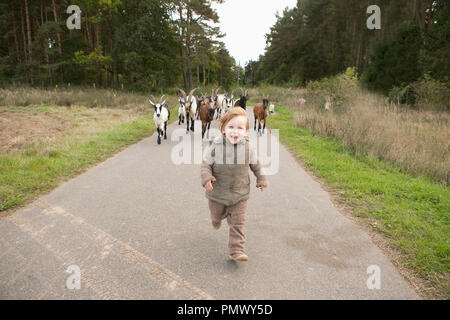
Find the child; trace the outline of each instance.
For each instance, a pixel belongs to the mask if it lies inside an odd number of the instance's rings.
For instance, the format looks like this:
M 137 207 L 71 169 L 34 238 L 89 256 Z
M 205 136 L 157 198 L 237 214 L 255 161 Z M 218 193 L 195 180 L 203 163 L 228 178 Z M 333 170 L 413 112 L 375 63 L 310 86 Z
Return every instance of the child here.
M 249 167 L 253 172 L 257 179 L 256 187 L 263 191 L 267 186 L 267 181 L 265 176 L 261 174 L 261 166 L 257 156 L 256 151 L 250 143 L 248 138 L 249 122 L 245 109 L 238 107 L 230 110 L 220 119 L 222 135 L 216 138 L 204 153 L 201 175 L 202 186 L 205 188 L 211 214 L 212 224 L 215 229 L 220 229 L 222 220 L 226 218 L 229 225 L 229 259 L 237 261 L 247 261 L 248 257 L 245 253 L 244 246 L 246 238 L 243 232 L 246 211 L 250 190 Z

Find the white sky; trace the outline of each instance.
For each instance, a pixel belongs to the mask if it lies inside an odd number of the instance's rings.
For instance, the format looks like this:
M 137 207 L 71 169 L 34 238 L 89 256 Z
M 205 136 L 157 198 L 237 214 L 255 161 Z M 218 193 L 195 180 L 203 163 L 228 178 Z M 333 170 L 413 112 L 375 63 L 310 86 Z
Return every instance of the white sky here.
M 270 32 L 270 28 L 275 24 L 276 20 L 275 14 L 277 11 L 281 14 L 286 7 L 293 8 L 296 4 L 298 0 L 227 0 L 222 4 L 213 3 L 213 7 L 218 12 L 221 32 L 226 34 L 225 38 L 221 39 L 225 44 L 230 53 L 242 67 L 246 62 L 258 59 L 259 55 L 263 54 L 266 46 L 266 42 L 265 35 Z

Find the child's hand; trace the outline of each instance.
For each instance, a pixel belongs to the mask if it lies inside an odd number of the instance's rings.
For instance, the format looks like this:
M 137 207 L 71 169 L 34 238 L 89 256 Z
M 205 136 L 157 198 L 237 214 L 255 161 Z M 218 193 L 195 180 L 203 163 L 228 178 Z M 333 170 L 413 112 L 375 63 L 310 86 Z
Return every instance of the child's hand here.
M 212 183 L 217 181 L 216 180 L 213 176 L 212 179 L 205 184 L 204 188 L 205 188 L 207 192 L 209 192 L 213 191 L 214 187 L 213 189 Z
M 261 190 L 262 193 L 264 191 L 265 187 L 264 186 L 261 186 L 257 188 Z

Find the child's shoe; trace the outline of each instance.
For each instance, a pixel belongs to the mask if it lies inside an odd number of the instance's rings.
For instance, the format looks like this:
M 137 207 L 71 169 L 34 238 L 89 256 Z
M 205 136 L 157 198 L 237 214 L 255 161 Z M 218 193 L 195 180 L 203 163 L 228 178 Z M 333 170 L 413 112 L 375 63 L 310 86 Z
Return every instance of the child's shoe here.
M 246 254 L 238 254 L 236 255 L 230 255 L 229 258 L 230 260 L 237 261 L 248 261 L 249 258 L 248 257 Z
M 222 221 L 212 221 L 212 226 L 213 224 L 214 229 L 219 230 L 221 227 Z

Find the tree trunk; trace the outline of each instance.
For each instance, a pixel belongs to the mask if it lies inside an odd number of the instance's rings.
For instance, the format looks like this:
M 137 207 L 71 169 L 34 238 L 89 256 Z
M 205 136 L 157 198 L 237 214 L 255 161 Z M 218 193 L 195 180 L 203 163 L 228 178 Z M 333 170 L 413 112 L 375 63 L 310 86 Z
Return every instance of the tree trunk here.
M 192 11 L 188 7 L 187 12 L 187 21 L 186 42 L 186 54 L 187 70 L 188 90 L 191 90 L 193 87 L 192 71 L 191 60 L 191 37 L 189 27 L 192 20 Z
M 22 11 L 23 13 L 23 7 L 21 2 L 21 12 L 20 10 L 21 25 L 23 49 L 23 53 L 24 61 L 27 62 L 28 60 L 28 56 L 26 52 L 27 49 L 25 31 L 24 21 Z
M 185 42 L 186 27 L 184 25 L 183 10 L 181 6 L 179 7 L 180 27 L 180 32 L 181 30 L 180 39 L 180 56 L 182 65 L 184 88 L 189 88 L 188 78 L 187 73 L 187 69 L 186 62 L 185 53 L 184 49 L 186 45 Z
M 200 68 L 198 64 L 197 66 L 197 85 L 201 84 L 200 83 Z
M 203 68 L 203 86 L 207 85 L 206 84 L 206 77 L 205 64 L 202 64 Z
M 28 44 L 29 62 L 32 63 L 32 42 L 31 25 L 29 11 L 28 0 L 25 0 L 26 18 L 27 30 Z M 34 85 L 33 68 L 31 64 L 30 66 L 30 77 L 31 85 Z
M 100 23 L 96 23 L 98 24 L 95 24 L 95 28 L 96 44 L 96 48 L 100 46 Z M 106 50 L 105 53 L 106 55 Z
M 61 55 L 62 53 L 61 36 L 61 35 L 58 31 L 57 36 L 59 54 Z M 52 4 L 54 17 L 55 22 L 58 22 L 58 18 L 56 9 L 55 0 L 52 0 Z
M 14 5 L 13 1 L 11 0 L 10 5 L 11 3 L 11 8 L 13 27 L 14 41 L 16 53 L 15 51 L 16 59 L 16 61 L 21 62 L 20 51 L 19 47 L 19 43 L 17 35 L 16 18 L 15 16 Z
M 28 46 L 28 50 L 31 58 L 31 42 L 32 44 L 31 35 L 31 26 L 30 21 L 28 4 L 28 0 L 25 0 L 25 10 L 26 18 L 27 32 Z
M 44 7 L 43 0 L 41 0 L 40 3 L 40 11 L 41 21 L 41 25 L 45 24 L 44 23 L 44 19 L 43 14 L 44 9 L 43 9 Z

